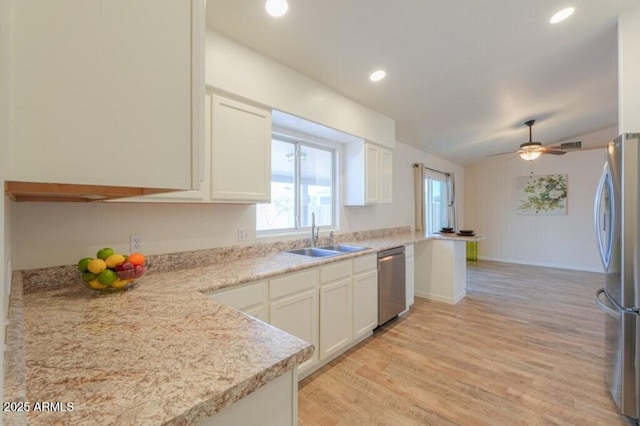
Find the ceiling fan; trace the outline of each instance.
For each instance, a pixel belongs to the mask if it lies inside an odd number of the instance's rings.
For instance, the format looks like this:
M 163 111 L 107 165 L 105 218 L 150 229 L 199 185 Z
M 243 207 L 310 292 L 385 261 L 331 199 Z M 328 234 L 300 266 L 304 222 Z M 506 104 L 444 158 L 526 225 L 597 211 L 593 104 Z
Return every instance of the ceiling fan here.
M 522 159 L 530 161 L 537 159 L 541 154 L 564 155 L 568 150 L 581 149 L 581 141 L 563 143 L 558 146 L 542 146 L 541 142 L 532 141 L 532 127 L 536 120 L 530 120 L 524 123 L 529 127 L 529 141 L 520 145 L 519 151 L 488 155 L 490 156 L 494 156 L 512 153 L 518 154 Z

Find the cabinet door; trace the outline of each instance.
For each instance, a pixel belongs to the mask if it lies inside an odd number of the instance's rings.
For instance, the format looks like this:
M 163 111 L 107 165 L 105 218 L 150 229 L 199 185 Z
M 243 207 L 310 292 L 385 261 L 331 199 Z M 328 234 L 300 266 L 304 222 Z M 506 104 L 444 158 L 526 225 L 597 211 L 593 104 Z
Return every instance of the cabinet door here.
M 378 293 L 377 270 L 370 271 L 353 276 L 353 331 L 354 339 L 357 339 L 373 330 L 377 326 L 378 308 Z
M 230 306 L 263 321 L 268 322 L 267 296 L 267 287 L 266 282 L 259 282 L 236 287 L 226 290 L 219 291 L 208 294 L 208 297 Z
M 211 122 L 212 106 L 212 93 L 205 93 L 204 114 L 204 143 L 203 152 L 204 166 L 203 180 L 201 181 L 200 188 L 195 190 L 171 192 L 141 197 L 135 197 L 135 201 L 160 202 L 191 203 L 198 203 L 208 200 L 210 188 L 210 182 L 209 178 L 210 172 L 210 163 L 209 159 L 211 150 L 212 124 Z M 120 201 L 128 201 L 131 199 L 123 199 Z
M 365 149 L 365 204 L 376 204 L 380 201 L 379 194 L 379 185 L 380 181 L 379 162 L 380 151 L 377 146 L 370 144 L 366 144 Z
M 406 257 L 406 269 L 405 273 L 406 285 L 406 304 L 407 310 L 415 302 L 414 295 L 415 279 L 414 270 L 415 260 L 413 256 L 411 257 Z
M 392 204 L 392 195 L 393 175 L 392 171 L 393 161 L 393 154 L 391 150 L 380 147 L 379 179 L 380 178 L 379 186 L 380 190 L 380 197 L 379 202 L 382 204 Z
M 241 309 L 241 311 L 255 318 L 268 323 L 268 310 L 266 304 L 258 304 L 253 306 L 245 308 L 246 309 Z
M 215 201 L 240 202 L 270 202 L 271 170 L 271 111 L 214 94 L 213 98 L 211 166 L 211 198 Z
M 205 126 L 204 135 L 204 146 L 203 150 L 204 156 L 204 176 L 199 189 L 184 191 L 180 191 L 157 194 L 138 197 L 132 197 L 110 200 L 110 202 L 141 202 L 164 203 L 200 203 L 208 201 L 210 189 L 210 163 L 209 159 L 211 150 L 211 138 L 212 130 L 211 121 L 212 99 L 212 94 L 208 92 L 205 94 L 204 115 L 204 122 Z
M 320 361 L 335 353 L 338 352 L 352 341 L 352 306 L 351 277 L 329 284 L 320 287 Z
M 21 0 L 15 2 L 12 38 L 14 44 L 14 113 L 13 174 L 10 181 L 189 190 L 199 186 L 200 152 L 202 148 L 204 83 L 204 3 L 200 0 L 185 1 L 163 0 L 121 0 L 99 1 L 73 0 Z
M 308 360 L 298 366 L 298 373 L 301 374 L 318 362 L 318 295 L 317 288 L 310 290 L 291 296 L 286 297 L 270 303 L 269 316 L 270 320 L 270 324 L 280 329 L 312 344 L 316 349 L 312 357 Z

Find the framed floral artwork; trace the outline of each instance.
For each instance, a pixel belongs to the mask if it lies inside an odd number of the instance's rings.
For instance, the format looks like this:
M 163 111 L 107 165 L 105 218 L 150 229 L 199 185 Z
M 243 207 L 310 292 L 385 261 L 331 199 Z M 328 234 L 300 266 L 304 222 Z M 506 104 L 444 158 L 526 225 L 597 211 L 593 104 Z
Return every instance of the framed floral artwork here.
M 549 215 L 567 215 L 567 175 L 559 174 L 552 174 L 550 175 L 535 175 L 519 177 L 516 178 L 516 185 L 517 193 L 516 208 L 518 214 Z

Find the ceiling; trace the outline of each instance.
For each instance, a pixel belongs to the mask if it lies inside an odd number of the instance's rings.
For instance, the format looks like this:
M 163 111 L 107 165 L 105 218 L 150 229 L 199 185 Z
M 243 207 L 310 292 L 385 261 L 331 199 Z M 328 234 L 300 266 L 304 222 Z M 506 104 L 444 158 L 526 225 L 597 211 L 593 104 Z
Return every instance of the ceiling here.
M 617 125 L 617 41 L 616 18 L 621 12 L 638 5 L 637 0 L 456 0 L 323 0 L 289 0 L 289 12 L 281 18 L 272 18 L 265 12 L 263 0 L 207 0 L 207 25 L 214 30 L 294 69 L 395 120 L 397 140 L 458 164 L 467 165 L 484 159 L 486 155 L 515 150 L 529 137 L 525 121 L 536 118 L 532 138 L 548 145 Z M 565 6 L 575 6 L 575 13 L 564 22 L 551 25 L 548 19 Z M 387 78 L 375 84 L 368 80 L 369 73 L 380 68 L 386 69 Z

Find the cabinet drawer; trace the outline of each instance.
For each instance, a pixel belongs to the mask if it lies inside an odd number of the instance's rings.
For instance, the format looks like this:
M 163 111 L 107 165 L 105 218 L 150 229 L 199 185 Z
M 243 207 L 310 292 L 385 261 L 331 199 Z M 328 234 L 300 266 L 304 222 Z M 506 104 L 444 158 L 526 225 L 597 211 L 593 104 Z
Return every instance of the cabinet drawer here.
M 371 254 L 364 256 L 358 257 L 353 260 L 353 274 L 357 274 L 368 270 L 377 269 L 377 254 Z
M 317 284 L 317 270 L 313 269 L 292 274 L 282 277 L 270 280 L 269 283 L 269 299 L 272 300 L 280 297 L 299 292 L 315 287 Z
M 408 244 L 406 245 L 405 246 L 405 257 L 413 257 L 414 255 L 414 245 L 412 244 Z
M 324 266 L 320 268 L 320 283 L 325 283 L 334 281 L 338 280 L 342 278 L 350 277 L 352 273 L 352 261 L 351 260 L 347 261 L 339 262 Z
M 266 301 L 266 282 L 258 282 L 239 287 L 234 287 L 230 289 L 209 293 L 208 297 L 228 305 L 237 309 L 243 309 L 250 306 L 260 304 Z

